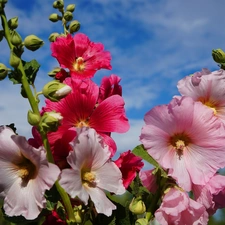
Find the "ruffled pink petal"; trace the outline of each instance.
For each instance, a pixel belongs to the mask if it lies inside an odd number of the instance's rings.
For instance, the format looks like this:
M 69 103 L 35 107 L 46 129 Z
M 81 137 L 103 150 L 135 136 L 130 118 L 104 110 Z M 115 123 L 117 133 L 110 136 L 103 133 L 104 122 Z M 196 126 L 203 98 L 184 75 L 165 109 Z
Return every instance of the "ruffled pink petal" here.
M 94 128 L 99 132 L 115 132 L 122 133 L 128 131 L 130 127 L 128 121 L 128 120 L 125 115 L 124 105 L 124 101 L 122 97 L 118 95 L 113 95 L 106 99 L 102 102 L 99 105 L 95 110 L 92 115 L 90 119 L 90 126 Z
M 73 39 L 75 44 L 74 47 L 76 48 L 74 49 L 75 51 L 76 58 L 81 57 L 82 57 L 85 52 L 88 49 L 90 42 L 89 38 L 84 34 L 82 33 L 79 33 L 75 34 Z

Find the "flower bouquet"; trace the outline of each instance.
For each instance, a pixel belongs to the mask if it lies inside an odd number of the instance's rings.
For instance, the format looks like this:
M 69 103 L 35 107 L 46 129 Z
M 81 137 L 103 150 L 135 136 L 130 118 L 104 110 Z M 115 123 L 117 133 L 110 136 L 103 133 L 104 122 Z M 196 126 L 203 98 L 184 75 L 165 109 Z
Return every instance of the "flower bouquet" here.
M 22 57 L 25 51 L 36 51 L 44 45 L 43 40 L 32 33 L 23 39 L 18 32 L 18 17 L 7 18 L 5 11 L 7 0 L 0 0 L 0 13 L 2 24 L 0 40 L 6 39 L 10 54 L 8 66 L 0 62 L 0 80 L 7 78 L 15 84 L 21 87 L 21 96 L 29 101 L 30 109 L 27 113 L 27 120 L 32 132 L 32 137 L 26 138 L 17 133 L 16 124 L 5 124 L 0 126 L 0 190 L 2 202 L 2 214 L 6 223 L 49 225 L 60 224 L 103 225 L 145 225 L 150 224 L 173 225 L 205 225 L 218 208 L 225 208 L 225 177 L 217 172 L 225 166 L 225 63 L 225 54 L 221 49 L 213 50 L 213 59 L 219 64 L 220 69 L 212 72 L 206 69 L 183 78 L 178 83 L 179 96 L 174 96 L 168 104 L 155 106 L 144 115 L 144 125 L 140 133 L 140 145 L 121 153 L 117 158 L 117 145 L 111 134 L 128 132 L 130 125 L 124 108 L 125 102 L 122 96 L 121 78 L 114 74 L 102 77 L 99 85 L 92 79 L 100 69 L 111 70 L 111 53 L 105 49 L 102 43 L 93 42 L 86 34 L 79 32 L 80 24 L 74 17 L 75 4 L 67 4 L 62 0 L 53 1 L 54 12 L 48 17 L 51 22 L 62 24 L 63 30 L 49 34 L 51 54 L 58 62 L 58 66 L 47 73 L 51 79 L 40 91 L 36 91 L 35 80 L 41 66 L 35 59 L 27 61 Z M 45 101 L 41 108 L 41 99 L 44 95 Z M 148 169 L 144 169 L 144 161 Z

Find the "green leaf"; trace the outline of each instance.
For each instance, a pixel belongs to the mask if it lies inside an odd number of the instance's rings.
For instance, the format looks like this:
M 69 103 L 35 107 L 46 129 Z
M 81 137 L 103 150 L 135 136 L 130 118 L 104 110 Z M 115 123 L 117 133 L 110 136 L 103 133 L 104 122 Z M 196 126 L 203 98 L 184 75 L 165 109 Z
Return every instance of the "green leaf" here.
M 8 74 L 9 80 L 10 80 L 14 83 L 12 84 L 21 84 L 21 76 L 18 72 L 14 71 L 12 71 Z
M 140 157 L 155 167 L 161 170 L 161 176 L 166 177 L 168 177 L 167 173 L 164 170 L 154 158 L 152 158 L 144 148 L 144 147 L 142 144 L 137 146 L 132 150 L 133 155 L 134 153 L 135 155 Z
M 108 191 L 107 196 L 107 197 L 114 202 L 118 203 L 124 207 L 128 206 L 127 205 L 127 202 L 130 202 L 132 200 L 133 196 L 130 192 L 126 191 L 123 195 L 111 195 Z

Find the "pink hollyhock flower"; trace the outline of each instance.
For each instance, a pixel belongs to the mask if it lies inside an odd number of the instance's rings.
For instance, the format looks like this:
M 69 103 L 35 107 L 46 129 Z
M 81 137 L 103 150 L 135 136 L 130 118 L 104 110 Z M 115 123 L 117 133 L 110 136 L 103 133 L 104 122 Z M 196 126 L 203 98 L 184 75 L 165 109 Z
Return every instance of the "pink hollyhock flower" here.
M 195 102 L 189 97 L 182 97 L 179 99 L 175 98 L 167 105 L 156 106 L 145 115 L 144 119 L 146 124 L 142 129 L 140 139 L 148 153 L 164 168 L 169 170 L 169 175 L 176 179 L 179 185 L 180 186 L 187 191 L 191 191 L 192 183 L 199 185 L 205 185 L 218 169 L 225 167 L 225 150 L 224 146 L 225 134 L 223 123 L 215 117 L 212 110 L 211 110 L 200 102 Z
M 68 154 L 67 160 L 71 167 L 71 169 L 63 169 L 59 181 L 60 184 L 72 198 L 78 197 L 82 201 L 86 204 L 88 203 L 89 195 L 93 202 L 98 213 L 102 213 L 108 216 L 112 215 L 112 210 L 116 209 L 116 207 L 105 195 L 104 190 L 117 194 L 122 194 L 126 191 L 122 183 L 122 175 L 119 169 L 114 162 L 109 160 L 111 154 L 107 146 L 103 144 L 102 139 L 96 132 L 94 129 L 84 127 L 77 130 L 77 137 L 71 142 L 71 146 L 73 150 Z
M 193 185 L 193 191 L 195 198 L 196 201 L 204 205 L 209 215 L 213 215 L 215 213 L 217 209 L 225 207 L 225 185 L 224 187 L 225 181 L 225 176 L 219 175 L 220 174 L 215 174 L 209 181 L 206 185 L 202 186 L 203 185 Z
M 42 109 L 45 111 L 54 111 L 60 112 L 63 118 L 61 125 L 56 132 L 51 132 L 49 135 L 49 140 L 52 147 L 53 145 L 53 153 L 57 158 L 57 151 L 61 157 L 62 148 L 58 149 L 60 140 L 64 137 L 66 132 L 73 127 L 90 127 L 95 129 L 100 135 L 104 137 L 104 140 L 108 146 L 109 145 L 113 156 L 116 150 L 116 144 L 110 136 L 110 132 L 116 132 L 121 133 L 125 132 L 129 129 L 129 125 L 128 120 L 125 115 L 124 105 L 124 101 L 122 97 L 118 95 L 113 95 L 107 98 L 98 105 L 99 88 L 94 82 L 89 79 L 83 80 L 67 78 L 65 81 L 66 84 L 72 87 L 72 91 L 69 95 L 62 99 L 58 102 L 51 102 L 50 100 L 46 100 L 46 106 Z M 67 156 L 69 149 L 66 155 Z
M 111 77 L 103 77 L 103 78 L 101 82 L 99 93 L 98 103 L 102 102 L 105 99 L 113 95 L 118 95 L 122 96 L 122 88 L 120 84 L 119 83 L 121 80 L 121 78 L 116 75 L 113 74 L 109 76 Z
M 129 151 L 122 153 L 119 158 L 115 161 L 115 164 L 118 166 L 122 173 L 123 181 L 123 185 L 124 185 L 126 189 L 134 179 L 136 176 L 136 175 L 141 169 L 144 165 L 141 158 L 135 155 L 129 150 Z
M 2 126 L 0 128 L 0 163 L 1 167 L 0 172 L 0 192 L 4 199 L 4 203 L 3 207 L 7 216 L 17 216 L 21 215 L 29 220 L 35 219 L 46 205 L 46 200 L 44 197 L 45 191 L 50 189 L 58 178 L 60 171 L 56 165 L 47 162 L 45 149 L 41 147 L 37 149 L 29 145 L 24 137 L 16 135 L 10 128 Z
M 152 170 L 148 170 L 144 171 L 142 169 L 139 174 L 140 179 L 143 185 L 144 186 L 152 193 L 154 194 L 157 190 L 158 188 L 158 186 L 156 182 L 156 178 L 154 174 L 153 173 L 154 169 L 150 169 Z
M 77 33 L 73 38 L 69 33 L 65 38 L 65 36 L 61 36 L 56 39 L 56 41 L 51 44 L 52 56 L 56 58 L 62 68 L 68 68 L 72 77 L 83 79 L 85 78 L 89 78 L 93 77 L 97 70 L 104 68 L 105 69 L 110 69 L 112 68 L 110 64 L 111 59 L 111 55 L 108 51 L 104 51 L 104 44 L 91 42 L 86 35 L 81 33 Z
M 206 225 L 208 220 L 208 216 L 204 206 L 190 198 L 189 197 L 187 193 L 180 190 L 176 188 L 171 188 L 165 195 L 161 204 L 160 208 L 156 210 L 155 215 L 156 220 L 162 225 L 169 225 L 173 224 L 180 225 Z
M 225 122 L 225 97 L 224 99 L 225 91 L 225 72 L 224 70 L 220 70 L 212 72 L 212 74 L 209 70 L 205 69 L 204 68 L 201 72 L 197 72 L 192 75 L 193 76 L 188 76 L 179 81 L 177 86 L 179 91 L 183 96 L 187 96 L 191 97 L 196 101 L 200 101 L 207 106 L 213 110 L 215 115 L 221 119 Z

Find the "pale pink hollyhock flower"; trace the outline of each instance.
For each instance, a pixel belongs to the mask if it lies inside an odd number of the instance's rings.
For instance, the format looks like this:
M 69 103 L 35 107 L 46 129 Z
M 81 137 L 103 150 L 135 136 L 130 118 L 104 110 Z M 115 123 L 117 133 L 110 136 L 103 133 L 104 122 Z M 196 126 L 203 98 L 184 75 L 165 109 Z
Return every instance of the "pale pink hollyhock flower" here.
M 110 52 L 104 50 L 104 44 L 91 42 L 86 35 L 81 33 L 76 33 L 73 38 L 69 33 L 66 37 L 64 36 L 60 36 L 51 44 L 52 56 L 56 58 L 62 68 L 68 68 L 70 71 L 70 75 L 73 77 L 82 79 L 89 78 L 93 77 L 97 70 L 104 68 L 105 69 L 110 69 L 112 68 L 110 64 L 111 58 Z
M 123 179 L 123 185 L 124 185 L 126 189 L 134 179 L 138 173 L 144 165 L 143 161 L 142 163 L 142 158 L 139 157 L 135 155 L 129 150 L 120 154 L 120 157 L 116 160 L 114 161 L 117 166 L 118 166 L 122 173 Z
M 214 115 L 218 117 L 224 121 L 225 124 L 225 97 L 224 99 L 225 93 L 225 71 L 221 69 L 221 70 L 211 72 L 207 69 L 203 69 L 201 72 L 197 72 L 190 76 L 186 76 L 186 77 L 179 81 L 177 86 L 179 91 L 183 96 L 187 96 L 191 97 L 196 101 L 200 101 L 214 111 Z
M 84 80 L 67 78 L 64 82 L 72 88 L 72 92 L 60 101 L 58 102 L 51 102 L 50 100 L 46 100 L 46 105 L 43 109 L 43 111 L 55 111 L 61 113 L 62 117 L 61 125 L 56 132 L 52 132 L 48 135 L 51 146 L 53 146 L 53 154 L 62 150 L 57 150 L 60 140 L 64 135 L 67 130 L 73 127 L 89 127 L 93 128 L 103 137 L 106 144 L 110 146 L 110 149 L 113 156 L 116 150 L 116 145 L 114 141 L 110 136 L 111 132 L 115 132 L 122 133 L 126 132 L 130 127 L 126 116 L 124 107 L 125 103 L 122 97 L 118 95 L 114 95 L 110 96 L 100 103 L 98 104 L 99 91 L 99 87 L 95 83 L 89 79 Z
M 16 135 L 10 128 L 2 126 L 0 128 L 0 163 L 1 167 L 0 172 L 0 191 L 1 195 L 4 199 L 4 203 L 3 207 L 7 216 L 17 216 L 21 215 L 29 220 L 35 219 L 46 205 L 46 200 L 44 196 L 46 190 L 49 190 L 53 185 L 57 179 L 60 173 L 59 169 L 56 165 L 49 163 L 46 158 L 46 150 L 42 147 L 37 149 L 29 145 L 24 137 Z
M 77 137 L 70 143 L 73 149 L 69 154 L 67 158 L 68 162 L 72 169 L 63 169 L 59 181 L 60 184 L 72 198 L 78 197 L 82 201 L 86 204 L 88 203 L 89 195 L 93 202 L 98 213 L 102 213 L 108 216 L 112 215 L 112 210 L 116 209 L 116 206 L 105 196 L 104 190 L 117 194 L 123 194 L 125 191 L 122 181 L 122 175 L 119 169 L 114 162 L 110 161 L 110 156 L 111 154 L 107 146 L 103 144 L 101 136 L 98 135 L 94 129 L 83 127 L 85 128 L 77 129 Z
M 156 210 L 155 215 L 156 220 L 161 224 L 159 225 L 170 225 L 174 224 L 179 225 L 206 225 L 208 221 L 208 215 L 203 205 L 195 201 L 190 198 L 189 197 L 187 193 L 177 188 L 171 188 L 165 195 L 163 198 L 162 202 L 159 209 Z
M 140 179 L 144 187 L 145 186 L 151 193 L 155 193 L 157 191 L 158 187 L 156 180 L 156 176 L 153 173 L 153 171 L 156 169 L 152 169 L 150 170 L 141 170 L 139 174 Z
M 204 205 L 209 215 L 213 215 L 216 211 L 217 209 L 225 207 L 225 176 L 219 175 L 220 174 L 215 174 L 209 181 L 206 185 L 202 186 L 203 185 L 193 185 L 193 189 L 194 196 L 196 201 Z
M 169 175 L 176 179 L 179 185 L 180 186 L 187 191 L 191 191 L 192 183 L 199 185 L 205 185 L 218 169 L 225 167 L 225 143 L 224 145 L 225 135 L 224 126 L 222 122 L 215 117 L 212 110 L 207 107 L 200 102 L 195 102 L 191 97 L 181 97 L 180 99 L 175 98 L 167 105 L 156 106 L 145 115 L 144 119 L 146 124 L 142 129 L 140 139 L 148 153 L 164 168 L 169 170 Z

